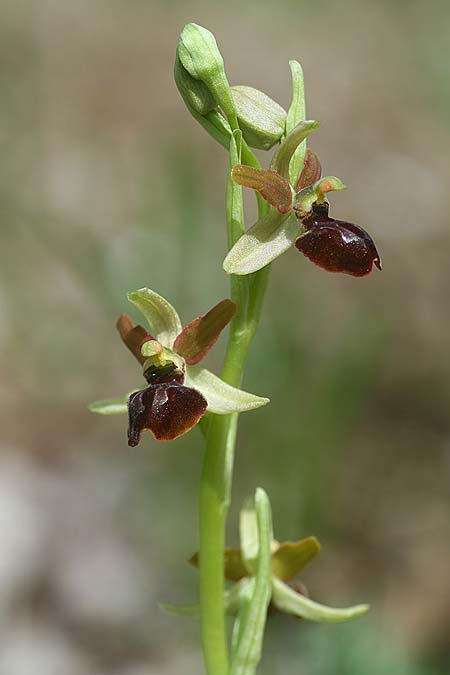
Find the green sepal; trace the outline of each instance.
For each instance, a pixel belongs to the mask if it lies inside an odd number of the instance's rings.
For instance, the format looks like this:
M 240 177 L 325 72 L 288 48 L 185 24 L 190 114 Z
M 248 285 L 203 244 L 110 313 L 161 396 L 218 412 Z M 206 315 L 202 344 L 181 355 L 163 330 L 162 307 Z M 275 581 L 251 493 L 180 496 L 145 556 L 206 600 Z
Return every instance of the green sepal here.
M 236 85 L 231 88 L 239 124 L 245 139 L 249 146 L 257 149 L 268 150 L 281 140 L 285 130 L 287 112 L 277 103 L 264 93 L 252 87 L 243 85 Z
M 270 168 L 278 172 L 285 178 L 290 179 L 290 165 L 293 155 L 310 133 L 320 125 L 319 121 L 311 120 L 305 120 L 298 123 L 288 134 L 276 152 L 271 162 Z M 291 182 L 295 185 L 298 175 L 297 173 L 297 177 Z M 302 164 L 303 162 L 304 153 L 302 156 Z
M 294 208 L 297 218 L 301 219 L 306 217 L 311 213 L 312 205 L 315 203 L 322 204 L 326 201 L 324 195 L 326 193 L 333 191 L 338 191 L 346 189 L 346 187 L 340 179 L 332 176 L 327 176 L 318 180 L 314 184 L 299 191 L 295 197 Z
M 222 415 L 238 412 L 244 412 L 258 408 L 268 403 L 269 399 L 252 394 L 236 388 L 229 385 L 208 370 L 200 366 L 187 366 L 186 371 L 185 385 L 193 388 L 199 391 L 207 400 L 209 412 Z
M 200 80 L 192 77 L 182 64 L 177 51 L 174 68 L 174 78 L 179 91 L 188 108 L 193 110 L 203 116 L 217 107 L 214 97 L 206 85 Z
M 277 577 L 283 580 L 289 580 L 295 577 L 320 551 L 320 545 L 316 537 L 309 537 L 298 541 L 284 542 L 272 553 L 272 574 Z
M 162 346 L 171 348 L 177 336 L 181 332 L 182 328 L 180 319 L 174 307 L 164 298 L 150 289 L 143 288 L 136 291 L 130 292 L 127 297 L 129 301 L 135 305 L 143 314 L 147 320 L 150 327 L 150 331 L 152 335 Z
M 313 601 L 303 595 L 296 592 L 280 580 L 274 577 L 272 580 L 273 589 L 272 596 L 272 602 L 281 611 L 309 620 L 319 622 L 345 622 L 363 615 L 369 610 L 369 605 L 365 604 L 358 605 L 342 609 L 332 608 Z
M 303 69 L 300 63 L 292 59 L 289 64 L 291 70 L 292 84 L 292 94 L 291 103 L 287 114 L 286 125 L 286 136 L 300 123 L 305 120 L 306 114 L 306 110 Z M 295 186 L 303 166 L 306 149 L 306 139 L 299 144 L 294 153 L 290 162 L 289 175 L 291 183 Z
M 272 209 L 268 214 L 254 224 L 238 241 L 228 254 L 223 263 L 223 269 L 229 274 L 235 274 L 239 275 L 252 273 L 264 267 L 274 260 L 292 246 L 301 234 L 301 227 L 294 213 L 288 214 L 282 214 Z
M 136 389 L 117 397 L 96 401 L 88 405 L 88 408 L 91 412 L 102 415 L 107 415 L 124 414 L 128 412 L 127 404 L 129 396 L 137 390 Z

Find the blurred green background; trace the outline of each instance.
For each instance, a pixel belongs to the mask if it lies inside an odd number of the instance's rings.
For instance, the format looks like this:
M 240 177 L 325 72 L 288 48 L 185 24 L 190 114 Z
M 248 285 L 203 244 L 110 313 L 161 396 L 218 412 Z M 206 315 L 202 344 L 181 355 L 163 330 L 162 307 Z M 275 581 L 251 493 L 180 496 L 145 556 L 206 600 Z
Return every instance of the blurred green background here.
M 114 320 L 126 307 L 125 292 L 148 284 L 172 301 L 186 322 L 229 294 L 220 264 L 225 250 L 224 199 L 227 156 L 190 118 L 173 84 L 172 67 L 177 38 L 185 22 L 198 21 L 215 32 L 231 83 L 255 85 L 287 107 L 290 96 L 289 58 L 301 60 L 306 74 L 308 116 L 322 121 L 311 141 L 327 173 L 340 176 L 350 189 L 331 198 L 333 216 L 361 224 L 375 237 L 385 269 L 361 280 L 321 272 L 293 249 L 274 265 L 266 306 L 247 370 L 246 388 L 271 398 L 270 407 L 242 416 L 228 542 L 237 543 L 237 509 L 258 484 L 270 493 L 278 539 L 318 535 L 323 553 L 303 576 L 312 598 L 336 606 L 370 601 L 371 614 L 355 623 L 336 626 L 311 625 L 279 615 L 269 620 L 261 675 L 441 675 L 449 672 L 450 584 L 450 443 L 449 188 L 450 112 L 449 5 L 443 1 L 244 2 L 133 0 L 7 0 L 2 3 L 0 29 L 0 212 L 1 402 L 0 511 L 0 671 L 1 675 L 186 675 L 202 673 L 197 623 L 160 614 L 157 600 L 194 601 L 198 575 L 185 561 L 197 547 L 196 496 L 203 447 L 197 430 L 171 444 L 157 444 L 148 434 L 137 449 L 126 448 L 126 419 L 96 417 L 85 410 L 89 401 L 120 393 L 136 386 L 137 368 L 115 333 Z M 219 368 L 225 340 L 209 358 L 211 368 Z M 255 209 L 248 199 L 249 223 Z

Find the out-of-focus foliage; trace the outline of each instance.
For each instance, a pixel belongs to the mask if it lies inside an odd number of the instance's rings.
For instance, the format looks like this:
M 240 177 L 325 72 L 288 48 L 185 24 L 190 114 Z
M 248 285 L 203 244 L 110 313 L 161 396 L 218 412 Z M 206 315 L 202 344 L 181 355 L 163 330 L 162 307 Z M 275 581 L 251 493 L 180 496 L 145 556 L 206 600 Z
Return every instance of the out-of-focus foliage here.
M 128 450 L 123 418 L 99 419 L 86 411 L 87 402 L 135 387 L 135 365 L 114 331 L 115 317 L 127 307 L 125 291 L 149 285 L 171 300 L 186 321 L 227 295 L 227 279 L 220 269 L 225 247 L 224 190 L 227 167 L 226 154 L 199 129 L 184 108 L 172 80 L 175 44 L 184 22 L 195 20 L 215 31 L 231 82 L 260 88 L 286 108 L 289 104 L 289 59 L 299 59 L 305 71 L 308 116 L 322 121 L 311 142 L 327 173 L 340 175 L 350 190 L 332 197 L 334 216 L 359 223 L 374 235 L 385 268 L 362 280 L 325 274 L 293 250 L 274 265 L 266 309 L 248 367 L 245 388 L 271 398 L 270 406 L 242 418 L 229 535 L 230 545 L 237 542 L 237 509 L 246 495 L 262 484 L 271 497 L 277 534 L 281 540 L 317 534 L 323 546 L 320 559 L 303 578 L 315 598 L 332 603 L 371 601 L 371 613 L 356 626 L 309 626 L 277 616 L 269 621 L 262 673 L 434 675 L 448 671 L 449 596 L 450 316 L 448 307 L 450 234 L 449 151 L 450 77 L 447 44 L 449 9 L 444 1 L 310 3 L 282 0 L 275 5 L 255 1 L 229 3 L 96 0 L 6 0 L 0 24 L 0 302 L 2 454 L 0 458 L 0 671 L 12 675 L 141 675 L 200 672 L 197 623 L 158 614 L 157 600 L 193 601 L 196 593 L 196 571 L 184 563 L 196 549 L 196 492 L 202 449 L 198 431 L 167 446 L 147 438 L 136 451 Z M 208 359 L 212 370 L 220 366 L 220 347 Z M 248 199 L 248 223 L 256 214 Z

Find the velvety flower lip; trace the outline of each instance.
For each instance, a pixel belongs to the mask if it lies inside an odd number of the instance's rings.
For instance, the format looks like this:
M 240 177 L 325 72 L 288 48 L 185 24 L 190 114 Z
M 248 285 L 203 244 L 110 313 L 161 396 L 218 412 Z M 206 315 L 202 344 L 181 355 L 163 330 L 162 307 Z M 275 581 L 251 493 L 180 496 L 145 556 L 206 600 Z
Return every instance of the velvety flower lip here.
M 150 385 L 144 389 L 130 395 L 128 402 L 129 423 L 128 436 L 128 446 L 133 447 L 138 445 L 143 430 L 150 430 L 156 439 L 166 441 L 173 440 L 187 432 L 196 425 L 207 409 L 207 400 L 196 390 L 181 384 L 175 380 L 164 383 Z
M 363 277 L 370 273 L 374 264 L 380 270 L 382 269 L 380 257 L 373 241 L 369 234 L 362 228 L 349 222 L 333 219 L 328 216 L 328 204 L 318 205 L 314 203 L 311 215 L 303 220 L 303 226 L 307 232 L 295 242 L 296 248 L 315 264 L 330 272 L 345 273 L 357 277 Z

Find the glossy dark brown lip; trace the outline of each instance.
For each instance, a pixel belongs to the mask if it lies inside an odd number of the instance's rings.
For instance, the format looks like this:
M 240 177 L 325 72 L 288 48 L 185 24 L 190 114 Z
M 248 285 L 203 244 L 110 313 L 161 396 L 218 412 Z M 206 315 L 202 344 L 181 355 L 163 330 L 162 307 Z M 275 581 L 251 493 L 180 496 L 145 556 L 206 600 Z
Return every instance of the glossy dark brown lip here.
M 304 235 L 296 241 L 296 248 L 315 264 L 330 272 L 343 273 L 358 277 L 367 276 L 371 272 L 374 264 L 381 272 L 382 267 L 380 258 L 374 242 L 370 235 L 360 226 L 344 221 L 333 219 L 328 216 L 328 205 L 315 206 L 312 214 L 302 221 L 306 231 Z
M 207 409 L 207 401 L 197 390 L 187 387 L 175 380 L 167 382 L 150 385 L 144 389 L 134 393 L 128 398 L 129 427 L 128 434 L 128 445 L 134 447 L 138 445 L 143 431 L 150 430 L 157 440 L 173 440 L 187 432 L 196 425 Z

